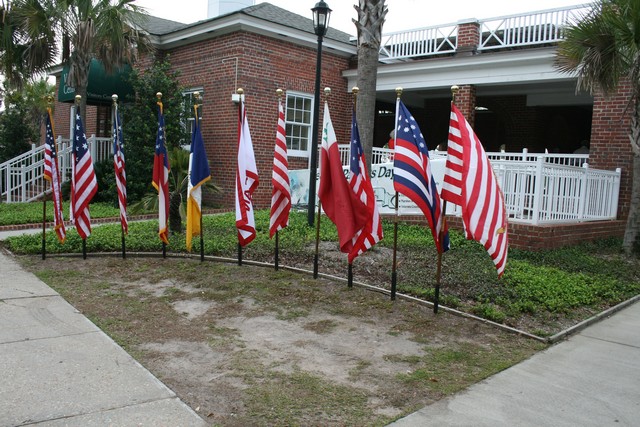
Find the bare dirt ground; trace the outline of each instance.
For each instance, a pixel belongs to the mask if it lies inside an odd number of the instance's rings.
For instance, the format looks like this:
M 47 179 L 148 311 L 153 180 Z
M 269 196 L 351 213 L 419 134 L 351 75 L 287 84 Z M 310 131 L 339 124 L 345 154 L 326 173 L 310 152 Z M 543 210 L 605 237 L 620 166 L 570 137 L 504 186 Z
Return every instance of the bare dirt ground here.
M 190 259 L 126 258 L 89 256 L 90 259 L 49 257 L 45 262 L 36 257 L 20 257 L 22 263 L 59 292 L 72 304 L 103 329 L 212 425 L 241 426 L 303 425 L 308 426 L 383 425 L 520 361 L 544 347 L 537 342 L 467 319 L 441 312 L 435 316 L 430 308 L 399 300 L 391 302 L 386 295 L 279 269 L 236 265 Z

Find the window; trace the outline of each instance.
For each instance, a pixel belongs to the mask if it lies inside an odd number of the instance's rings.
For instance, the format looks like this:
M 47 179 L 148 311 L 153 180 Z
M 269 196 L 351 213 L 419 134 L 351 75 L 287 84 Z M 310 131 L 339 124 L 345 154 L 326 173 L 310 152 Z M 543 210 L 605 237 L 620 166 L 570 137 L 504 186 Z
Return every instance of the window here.
M 312 105 L 313 97 L 302 93 L 288 92 L 286 100 L 285 126 L 286 132 L 287 148 L 290 155 L 308 157 L 311 139 L 312 123 Z
M 193 88 L 183 92 L 185 110 L 184 115 L 186 118 L 184 125 L 189 134 L 189 141 L 185 142 L 189 145 L 191 142 L 191 138 L 193 130 L 194 118 L 194 111 L 193 107 L 196 100 L 195 93 L 199 92 L 200 96 L 198 112 L 198 118 L 201 122 L 202 118 L 202 106 L 203 102 L 204 94 L 203 88 Z

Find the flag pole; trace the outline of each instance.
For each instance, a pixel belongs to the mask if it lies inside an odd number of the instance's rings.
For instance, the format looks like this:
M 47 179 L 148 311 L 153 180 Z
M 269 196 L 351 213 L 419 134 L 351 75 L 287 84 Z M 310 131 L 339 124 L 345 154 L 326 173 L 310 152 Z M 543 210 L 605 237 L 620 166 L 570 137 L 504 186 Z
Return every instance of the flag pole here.
M 82 238 L 82 256 L 85 261 L 87 257 L 86 246 L 86 238 Z M 81 107 L 81 95 L 75 95 L 75 105 L 77 109 L 76 111 L 79 111 Z M 71 209 L 75 209 L 75 203 L 72 203 L 72 205 Z M 74 174 L 75 176 L 75 163 L 73 167 Z M 75 214 L 74 212 L 73 218 L 75 219 Z M 72 194 L 72 200 L 74 196 Z M 75 134 L 74 137 L 75 139 Z
M 112 98 L 113 103 L 112 114 L 112 123 L 115 124 L 115 132 L 118 132 L 119 123 L 117 123 L 118 117 L 118 111 L 117 113 L 118 105 L 117 103 L 118 99 L 118 95 L 113 93 Z M 121 219 L 121 244 L 122 258 L 125 259 L 126 257 L 125 234 L 124 230 L 124 226 L 122 222 L 122 217 Z M 111 138 L 117 138 L 117 134 L 113 134 Z M 114 151 L 115 147 L 114 145 Z M 115 155 L 115 150 L 114 154 Z
M 161 116 L 163 113 L 162 92 L 157 92 L 156 94 L 157 102 L 160 112 Z M 166 242 L 162 239 L 162 257 L 166 259 L 166 252 L 167 246 Z M 167 141 L 163 141 L 164 144 Z M 166 198 L 169 195 L 165 195 Z M 159 193 L 160 195 L 160 191 L 159 189 Z M 160 207 L 159 205 L 159 209 L 160 211 Z M 166 224 L 167 226 L 168 228 L 168 224 Z
M 398 229 L 399 207 L 399 194 L 396 190 L 395 195 L 395 205 L 394 228 L 393 250 L 392 271 L 391 295 L 391 300 L 395 300 L 396 296 L 397 280 L 397 243 Z M 397 145 L 397 133 L 395 127 L 397 127 L 399 111 L 399 103 L 403 90 L 402 86 L 395 89 L 397 95 L 395 120 L 394 125 L 394 162 L 395 160 L 395 148 Z
M 274 267 L 277 272 L 279 268 L 279 230 L 276 229 L 275 236 L 275 254 Z M 278 118 L 280 113 L 280 108 L 284 91 L 280 88 L 279 87 L 276 91 L 276 92 L 278 99 Z
M 442 246 L 438 250 L 438 256 L 436 276 L 436 282 L 434 300 L 434 314 L 438 313 L 440 290 L 441 285 L 442 261 Z M 442 244 L 442 235 L 446 227 L 446 215 L 447 201 L 442 199 L 442 210 L 443 226 L 440 232 L 439 240 Z M 455 106 L 455 98 L 460 88 L 456 85 L 453 86 L 451 86 L 452 97 L 451 104 Z
M 42 236 L 42 260 L 46 260 L 46 189 L 47 179 L 44 178 L 45 175 L 43 174 L 44 187 L 43 208 Z M 51 106 L 53 102 L 53 97 L 50 95 L 46 96 L 47 108 L 47 114 L 51 115 Z M 53 181 L 51 184 L 52 196 L 53 199 L 53 192 L 54 190 L 53 185 Z
M 353 287 L 353 264 L 351 260 L 348 264 L 348 287 L 351 288 Z M 357 95 L 360 89 L 356 86 L 355 85 L 352 89 L 353 99 L 352 104 L 353 102 L 353 111 L 356 111 L 357 105 Z
M 314 264 L 313 275 L 314 279 L 317 279 L 318 275 L 319 245 L 320 235 L 320 229 L 321 207 L 321 202 L 322 201 L 318 200 L 317 209 L 316 235 L 316 242 L 315 249 Z M 329 87 L 325 87 L 324 91 L 326 100 L 327 100 L 331 93 L 331 89 Z M 316 194 L 309 193 L 309 198 L 316 197 Z M 310 199 L 307 203 L 311 203 Z
M 43 176 L 45 194 L 43 198 L 43 207 L 42 234 L 42 260 L 46 260 L 46 181 L 47 181 Z M 52 187 L 52 192 L 53 190 L 53 185 Z
M 200 209 L 200 216 L 199 220 L 200 224 L 200 258 L 201 262 L 204 262 L 204 247 L 203 228 L 203 224 L 202 203 Z M 200 126 L 198 113 L 198 109 L 200 105 L 199 103 L 201 100 L 201 94 L 197 91 L 193 93 L 195 98 L 194 107 L 194 118 L 196 126 Z
M 244 119 L 244 113 L 243 109 L 244 105 L 244 92 L 243 88 L 237 88 L 237 92 L 240 98 L 239 107 L 239 116 L 238 139 L 240 139 L 240 132 L 242 132 L 242 128 Z M 243 249 L 240 240 L 240 236 L 238 233 L 238 239 L 237 250 L 238 248 L 237 261 L 239 266 L 242 266 L 242 253 Z M 239 150 L 239 144 L 238 147 Z

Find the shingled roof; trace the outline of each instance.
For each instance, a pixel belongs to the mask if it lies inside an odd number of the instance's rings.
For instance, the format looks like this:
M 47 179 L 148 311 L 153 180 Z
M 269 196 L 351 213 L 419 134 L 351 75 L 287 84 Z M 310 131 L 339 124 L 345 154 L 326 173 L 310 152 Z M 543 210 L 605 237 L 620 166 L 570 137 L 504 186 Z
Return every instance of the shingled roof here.
M 268 3 L 261 3 L 256 5 L 247 7 L 227 14 L 189 24 L 184 24 L 173 21 L 155 17 L 149 16 L 143 26 L 151 35 L 164 35 L 187 28 L 197 26 L 207 22 L 213 22 L 219 19 L 235 14 L 242 14 L 248 16 L 314 34 L 312 19 L 291 12 L 287 10 Z M 350 34 L 329 27 L 326 38 L 346 43 L 352 43 Z

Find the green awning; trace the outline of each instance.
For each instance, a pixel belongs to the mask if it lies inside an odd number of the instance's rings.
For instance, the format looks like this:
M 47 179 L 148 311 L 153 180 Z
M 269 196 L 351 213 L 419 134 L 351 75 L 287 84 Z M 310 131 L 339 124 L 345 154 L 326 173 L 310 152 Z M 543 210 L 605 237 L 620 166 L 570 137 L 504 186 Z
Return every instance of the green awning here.
M 117 94 L 120 101 L 125 101 L 133 99 L 134 92 L 129 80 L 129 75 L 131 72 L 131 67 L 126 65 L 112 74 L 107 74 L 103 65 L 98 60 L 94 59 L 91 62 L 88 79 L 87 96 L 87 104 L 91 105 L 111 103 L 113 94 Z M 63 102 L 73 102 L 75 98 L 75 88 L 67 86 L 66 82 L 69 71 L 68 65 L 62 69 L 58 95 L 58 101 Z

